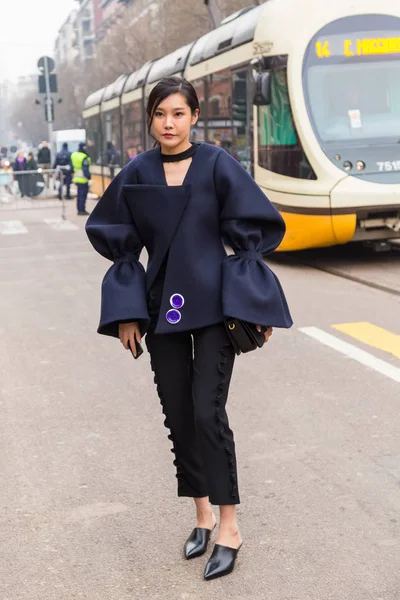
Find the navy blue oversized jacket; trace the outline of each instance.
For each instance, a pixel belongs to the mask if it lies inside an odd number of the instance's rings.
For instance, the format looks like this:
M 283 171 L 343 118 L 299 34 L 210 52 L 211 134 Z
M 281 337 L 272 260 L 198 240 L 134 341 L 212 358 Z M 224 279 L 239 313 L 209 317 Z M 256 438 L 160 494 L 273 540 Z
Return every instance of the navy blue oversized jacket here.
M 263 261 L 262 256 L 272 252 L 282 240 L 285 230 L 283 219 L 252 178 L 238 162 L 222 149 L 204 143 L 199 145 L 182 186 L 167 186 L 159 147 L 139 155 L 124 168 L 111 183 L 88 219 L 86 226 L 87 235 L 95 249 L 113 263 L 103 279 L 101 315 L 98 333 L 118 337 L 119 322 L 138 321 L 143 334 L 150 324 L 147 305 L 147 297 L 164 259 L 168 257 L 160 314 L 155 333 L 165 333 L 187 331 L 221 322 L 226 316 L 239 318 L 252 323 L 286 328 L 293 324 L 282 289 L 276 276 Z M 180 294 L 184 300 L 179 321 L 172 324 L 168 318 L 174 294 Z M 147 272 L 138 259 L 144 246 L 149 254 Z M 232 247 L 236 254 L 227 256 L 223 242 Z

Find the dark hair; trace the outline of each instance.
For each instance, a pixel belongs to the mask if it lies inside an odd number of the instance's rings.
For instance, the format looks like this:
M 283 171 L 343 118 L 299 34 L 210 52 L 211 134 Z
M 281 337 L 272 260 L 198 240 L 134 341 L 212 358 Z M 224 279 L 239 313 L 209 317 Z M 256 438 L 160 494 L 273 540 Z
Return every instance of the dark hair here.
M 178 77 L 168 77 L 162 79 L 152 90 L 149 96 L 146 109 L 148 132 L 150 136 L 151 127 L 154 115 L 160 103 L 172 94 L 179 93 L 183 95 L 190 109 L 192 114 L 194 114 L 196 110 L 200 110 L 199 102 L 196 91 L 192 84 L 184 78 Z

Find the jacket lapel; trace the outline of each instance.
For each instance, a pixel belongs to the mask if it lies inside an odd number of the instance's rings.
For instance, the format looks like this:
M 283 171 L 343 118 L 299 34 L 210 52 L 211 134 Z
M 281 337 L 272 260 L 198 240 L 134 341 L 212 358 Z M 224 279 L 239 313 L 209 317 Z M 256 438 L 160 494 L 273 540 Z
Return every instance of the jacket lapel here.
M 149 254 L 149 260 L 147 269 L 146 286 L 147 292 L 150 290 L 165 257 L 169 249 L 187 206 L 191 190 L 191 185 L 174 186 L 137 184 L 137 185 L 124 185 L 124 196 L 142 242 Z

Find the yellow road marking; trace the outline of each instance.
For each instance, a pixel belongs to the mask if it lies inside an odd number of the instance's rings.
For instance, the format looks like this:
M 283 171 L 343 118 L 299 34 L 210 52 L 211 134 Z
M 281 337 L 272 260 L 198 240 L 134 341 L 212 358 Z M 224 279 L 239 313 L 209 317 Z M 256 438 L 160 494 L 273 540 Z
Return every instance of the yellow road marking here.
M 360 322 L 356 323 L 349 323 L 332 325 L 332 327 L 364 343 L 391 354 L 400 359 L 400 335 L 391 332 L 368 322 Z

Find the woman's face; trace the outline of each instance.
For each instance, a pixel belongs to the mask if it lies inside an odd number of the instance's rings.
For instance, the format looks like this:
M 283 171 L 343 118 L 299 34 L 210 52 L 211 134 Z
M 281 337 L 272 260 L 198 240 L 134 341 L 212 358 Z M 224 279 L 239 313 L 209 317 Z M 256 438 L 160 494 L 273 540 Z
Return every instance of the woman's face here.
M 164 100 L 160 104 L 155 111 L 152 123 L 152 127 L 153 135 L 162 147 L 172 150 L 188 143 L 190 135 L 190 128 L 198 121 L 198 109 L 193 115 L 183 95 L 178 92 L 169 96 Z

